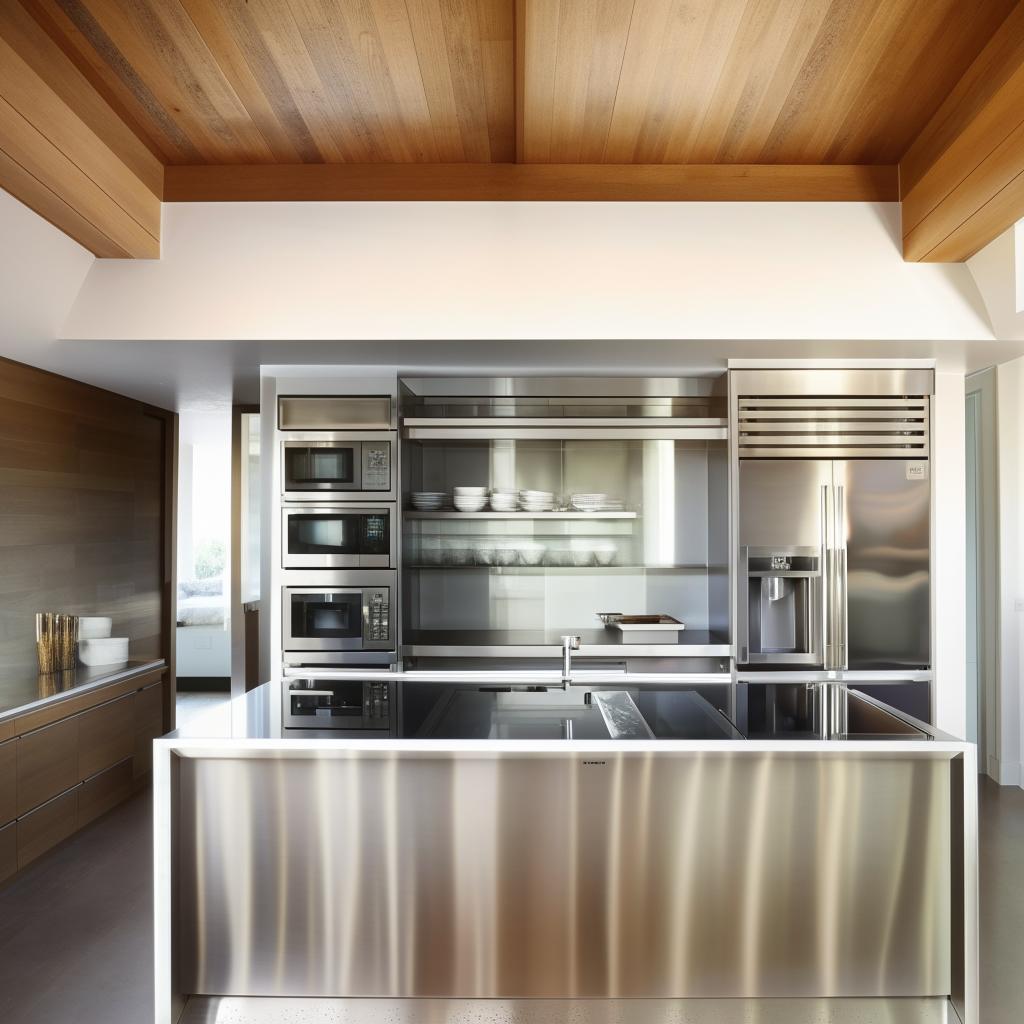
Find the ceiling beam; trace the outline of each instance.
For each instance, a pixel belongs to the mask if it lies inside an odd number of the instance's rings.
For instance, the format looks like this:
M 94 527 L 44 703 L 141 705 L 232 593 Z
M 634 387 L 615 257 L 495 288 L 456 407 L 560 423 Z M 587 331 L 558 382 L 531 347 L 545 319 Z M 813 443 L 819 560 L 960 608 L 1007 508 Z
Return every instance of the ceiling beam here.
M 0 3 L 0 186 L 101 258 L 158 258 L 160 253 L 160 215 L 164 167 L 122 121 L 79 70 L 20 3 Z
M 967 259 L 1024 215 L 1024 3 L 1016 6 L 900 161 L 904 258 L 910 261 L 955 262 Z
M 827 165 L 647 165 L 478 163 L 474 164 L 335 164 L 216 166 L 169 166 L 165 169 L 164 200 L 170 202 L 243 201 L 823 201 L 896 201 L 898 195 L 897 171 L 893 166 Z

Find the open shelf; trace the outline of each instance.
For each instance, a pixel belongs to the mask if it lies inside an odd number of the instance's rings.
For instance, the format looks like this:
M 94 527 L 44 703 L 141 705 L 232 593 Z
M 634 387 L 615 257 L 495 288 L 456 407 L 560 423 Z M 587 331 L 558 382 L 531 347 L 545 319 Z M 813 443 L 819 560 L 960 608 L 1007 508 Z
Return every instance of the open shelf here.
M 429 520 L 444 519 L 469 520 L 635 520 L 639 514 L 634 511 L 607 511 L 590 512 L 568 511 L 534 512 L 519 511 L 509 512 L 482 511 L 478 512 L 464 512 L 449 510 L 428 511 L 414 510 L 407 510 L 402 513 L 404 518 L 410 520 Z
M 629 573 L 678 572 L 707 573 L 709 567 L 705 564 L 640 565 L 634 564 L 618 564 L 558 565 L 554 564 L 526 565 L 506 565 L 475 563 L 406 563 L 404 568 L 412 570 L 486 570 L 493 573 L 523 573 L 568 572 L 618 572 Z

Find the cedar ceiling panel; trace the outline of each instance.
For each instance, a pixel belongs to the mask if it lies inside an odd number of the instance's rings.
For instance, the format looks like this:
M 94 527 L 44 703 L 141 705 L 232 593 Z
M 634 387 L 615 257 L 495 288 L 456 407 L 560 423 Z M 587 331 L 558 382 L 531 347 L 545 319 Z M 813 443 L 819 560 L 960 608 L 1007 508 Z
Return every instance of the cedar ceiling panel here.
M 513 0 L 23 0 L 27 6 L 169 164 L 507 161 L 514 157 Z
M 519 0 L 524 6 L 523 159 L 534 162 L 683 163 L 842 163 L 895 164 L 1014 6 L 1011 0 L 575 0 Z

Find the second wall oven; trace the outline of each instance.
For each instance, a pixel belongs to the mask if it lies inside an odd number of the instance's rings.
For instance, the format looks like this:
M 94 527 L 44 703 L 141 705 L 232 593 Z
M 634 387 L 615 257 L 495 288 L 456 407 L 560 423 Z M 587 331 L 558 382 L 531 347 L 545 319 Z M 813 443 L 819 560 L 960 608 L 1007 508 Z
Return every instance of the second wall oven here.
M 286 656 L 300 652 L 331 654 L 329 661 L 341 662 L 353 660 L 351 656 L 373 652 L 393 652 L 396 648 L 395 611 L 394 597 L 397 574 L 391 570 L 353 573 L 331 573 L 328 580 L 285 586 L 283 590 L 282 613 L 283 623 L 282 645 Z
M 394 505 L 350 506 L 338 505 L 292 505 L 282 509 L 282 566 L 286 569 L 331 568 L 393 568 L 396 564 L 396 539 L 397 527 Z

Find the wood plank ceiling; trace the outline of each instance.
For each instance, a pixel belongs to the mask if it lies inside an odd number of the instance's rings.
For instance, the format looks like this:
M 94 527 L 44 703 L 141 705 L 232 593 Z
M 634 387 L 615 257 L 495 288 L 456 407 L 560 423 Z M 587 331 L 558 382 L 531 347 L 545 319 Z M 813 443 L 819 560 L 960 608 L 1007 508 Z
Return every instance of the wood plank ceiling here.
M 1015 0 L 20 0 L 21 5 L 166 169 L 164 198 L 372 198 L 373 176 L 351 164 L 407 166 L 380 173 L 383 198 L 560 198 L 592 198 L 604 189 L 607 198 L 899 198 L 896 168 L 1011 15 L 1023 6 Z M 454 171 L 448 182 L 437 167 L 417 172 L 416 164 L 491 165 Z M 335 168 L 301 173 L 301 164 Z M 589 165 L 542 171 L 539 165 Z
M 522 6 L 523 30 L 521 161 L 564 163 L 675 163 L 896 164 L 1014 5 L 1011 0 L 528 0 Z M 33 7 L 136 122 L 165 164 L 282 163 L 503 162 L 515 159 L 514 0 L 102 0 L 32 0 Z

